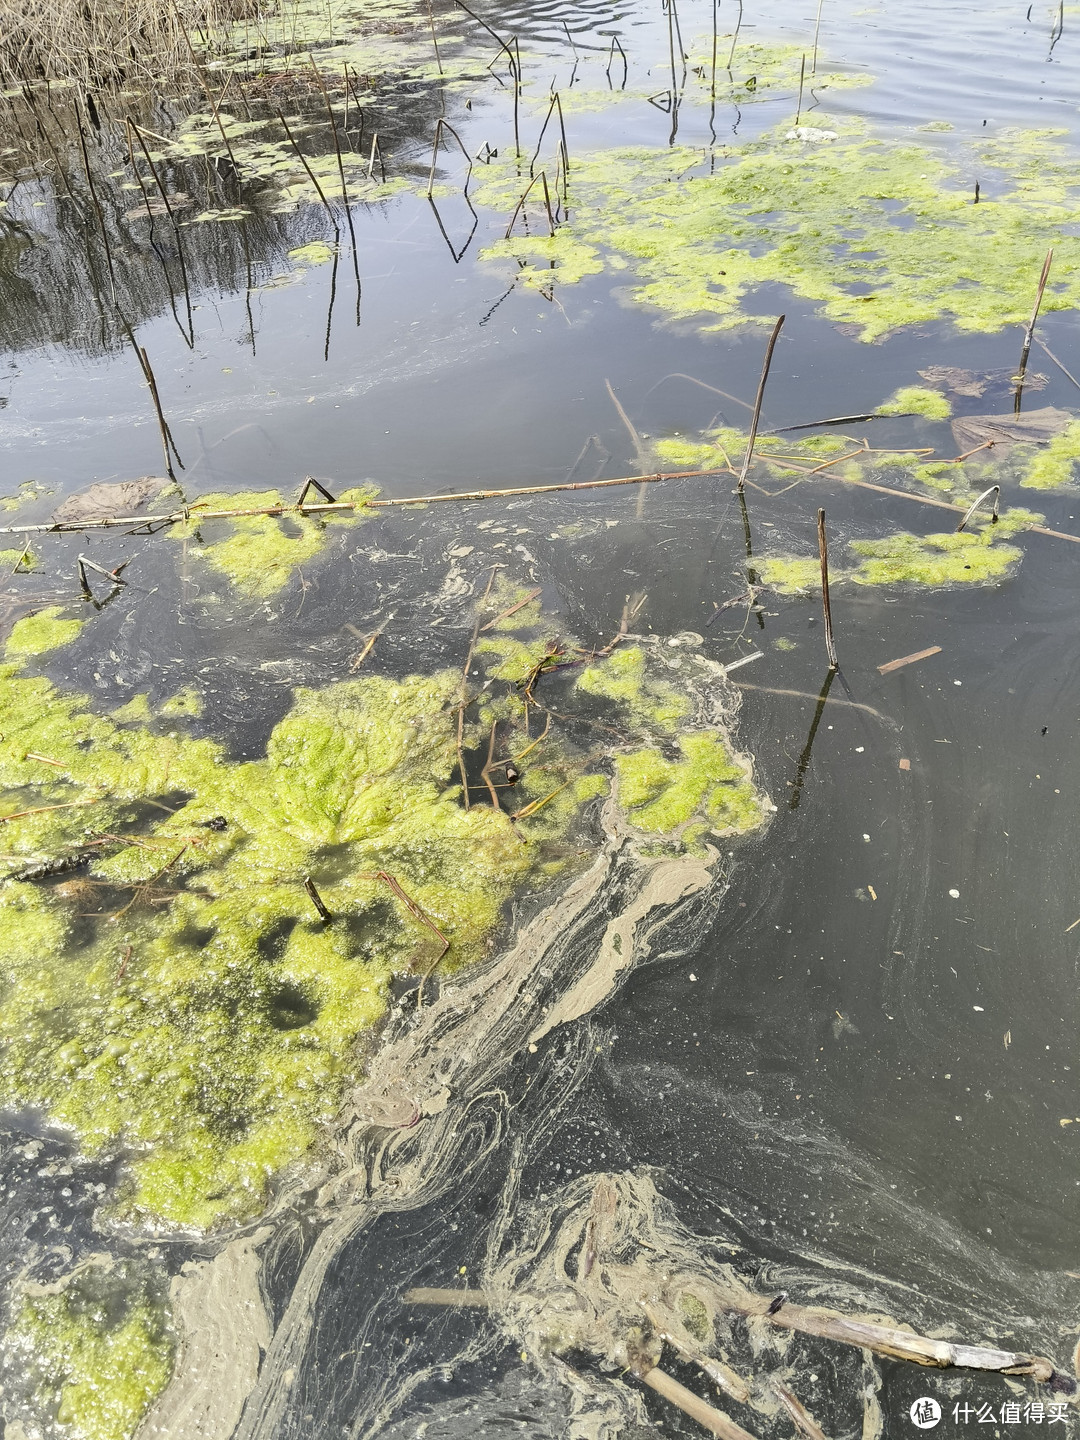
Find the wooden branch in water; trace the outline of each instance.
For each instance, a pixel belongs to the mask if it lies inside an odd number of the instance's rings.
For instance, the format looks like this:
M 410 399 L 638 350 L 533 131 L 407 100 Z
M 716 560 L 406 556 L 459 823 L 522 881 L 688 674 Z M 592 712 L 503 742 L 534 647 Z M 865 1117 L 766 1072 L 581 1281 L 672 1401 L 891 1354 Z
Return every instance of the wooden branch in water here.
M 165 514 L 113 516 L 79 521 L 60 521 L 0 526 L 0 534 L 69 533 L 106 528 L 162 526 L 186 522 L 259 516 L 278 517 L 296 514 L 307 516 L 447 502 L 474 501 L 670 481 L 736 473 L 729 463 L 700 469 L 619 477 L 611 479 L 424 495 L 409 497 L 309 504 L 284 503 L 269 507 L 204 509 L 197 503 Z M 828 467 L 849 455 L 814 467 L 804 467 L 785 460 L 784 467 L 809 476 L 820 475 L 854 487 L 961 514 L 968 507 L 904 490 L 829 473 Z M 1030 525 L 1027 531 L 1080 544 L 1080 536 L 1039 525 Z
M 444 1306 L 489 1308 L 491 1303 L 488 1293 L 479 1289 L 457 1289 L 434 1287 L 414 1287 L 405 1292 L 402 1297 L 403 1303 Z
M 1047 1357 L 930 1339 L 914 1332 L 827 1310 L 786 1303 L 771 1312 L 772 1300 L 748 1294 L 717 1303 L 727 1313 L 762 1319 L 775 1326 L 933 1368 L 963 1368 L 1027 1377 L 1048 1385 L 1059 1394 L 1075 1395 L 1079 1387 L 1075 1379 L 1058 1371 Z M 453 1306 L 490 1306 L 494 1298 L 482 1290 L 417 1287 L 404 1293 L 405 1303 Z
M 907 1330 L 825 1310 L 786 1303 L 773 1313 L 769 1313 L 771 1301 L 762 1297 L 749 1297 L 743 1301 L 734 1300 L 721 1307 L 733 1313 L 762 1318 L 774 1326 L 874 1351 L 879 1354 L 935 1368 L 965 1368 L 1029 1377 L 1051 1385 L 1061 1393 L 1076 1394 L 1077 1381 L 1060 1374 L 1047 1357 L 930 1339 Z
M 734 473 L 728 465 L 703 469 L 621 477 L 614 479 L 440 494 L 380 500 L 339 501 L 315 504 L 284 503 L 270 507 L 245 508 L 203 509 L 196 503 L 166 514 L 116 516 L 72 522 L 49 522 L 0 527 L 0 534 L 63 533 L 117 527 L 177 524 L 192 520 L 225 519 L 258 516 L 278 517 L 293 514 L 312 515 L 453 501 L 483 500 L 558 491 L 581 490 L 708 476 L 720 473 Z
M 691 1417 L 720 1440 L 754 1440 L 753 1436 L 729 1417 L 692 1392 L 658 1366 L 654 1367 L 640 1377 L 643 1383 Z
M 774 1383 L 773 1389 L 790 1416 L 798 1431 L 809 1440 L 826 1440 L 825 1434 L 806 1408 L 790 1390 L 778 1383 Z

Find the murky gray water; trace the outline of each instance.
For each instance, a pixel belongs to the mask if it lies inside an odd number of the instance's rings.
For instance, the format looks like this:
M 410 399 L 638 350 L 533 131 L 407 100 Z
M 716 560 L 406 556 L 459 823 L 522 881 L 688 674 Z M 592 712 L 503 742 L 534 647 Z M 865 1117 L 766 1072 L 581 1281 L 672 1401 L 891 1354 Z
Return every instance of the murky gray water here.
M 568 1434 L 564 1397 L 486 1336 L 483 1315 L 403 1309 L 394 1298 L 410 1284 L 449 1286 L 480 1263 L 507 1170 L 530 1201 L 587 1172 L 646 1168 L 689 1231 L 729 1241 L 764 1290 L 838 1284 L 854 1307 L 1070 1360 L 1080 1318 L 1077 916 L 1080 654 L 1074 545 L 1031 534 L 1015 578 L 966 591 L 846 587 L 833 597 L 841 671 L 816 717 L 826 666 L 818 599 L 764 594 L 760 615 L 714 608 L 745 590 L 744 525 L 727 476 L 673 484 L 474 504 L 418 523 L 444 527 L 445 545 L 468 544 L 483 520 L 508 526 L 570 631 L 594 641 L 612 632 L 627 592 L 647 592 L 640 628 L 663 636 L 694 630 L 716 661 L 765 652 L 732 678 L 745 688 L 735 733 L 778 811 L 765 833 L 738 844 L 727 890 L 686 945 L 664 941 L 597 1013 L 513 1069 L 486 1154 L 461 1190 L 380 1220 L 342 1248 L 326 1278 L 300 1381 L 276 1419 L 276 1436 Z M 446 242 L 423 195 L 405 194 L 354 213 L 363 295 L 358 326 L 350 265 L 339 265 L 327 348 L 330 266 L 275 287 L 288 250 L 327 233 L 316 207 L 248 224 L 249 252 L 226 225 L 192 226 L 194 346 L 185 344 L 145 241 L 126 282 L 181 456 L 185 492 L 296 487 L 310 473 L 337 489 L 372 480 L 390 497 L 633 474 L 637 457 L 604 385 L 608 380 L 642 436 L 696 433 L 726 403 L 676 375 L 752 400 L 762 349 L 761 332 L 707 334 L 661 324 L 601 274 L 544 299 L 476 256 L 506 225 L 487 211 L 460 261 L 471 217 L 448 202 Z M 49 669 L 112 709 L 143 689 L 164 697 L 197 670 L 220 679 L 220 697 L 200 724 L 239 755 L 257 754 L 295 686 L 341 678 L 358 646 L 346 623 L 367 632 L 389 609 L 347 542 L 271 605 L 209 610 L 163 538 L 42 538 L 40 574 L 5 582 L 13 616 L 40 597 L 75 596 L 75 554 L 130 561 L 130 586 Z M 873 74 L 874 86 L 829 93 L 828 112 L 863 117 L 886 134 L 947 120 L 963 135 L 1018 126 L 1078 130 L 1080 15 L 1045 4 L 860 6 L 824 0 L 819 44 L 831 67 Z M 19 518 L 44 519 L 71 490 L 160 468 L 158 436 L 131 348 L 101 334 L 100 318 L 61 246 L 34 283 L 2 272 L 4 492 L 32 482 L 46 491 Z M 1014 367 L 1021 334 L 961 334 L 938 322 L 863 346 L 776 285 L 754 295 L 750 309 L 788 316 L 770 377 L 763 426 L 865 412 L 927 365 Z M 667 14 L 645 0 L 631 6 L 507 3 L 483 15 L 543 59 L 544 82 L 569 91 L 574 65 L 603 65 L 616 31 L 635 82 L 669 86 Z M 827 505 L 833 546 L 871 529 L 937 529 L 939 517 L 905 502 L 825 483 L 747 500 L 754 548 L 813 550 L 816 505 Z M 97 1245 L 90 1223 L 14 1152 L 9 1141 L 7 1264 L 15 1272 L 51 1204 L 73 1255 Z M 1009 1400 L 1009 1381 L 882 1364 L 885 1433 L 905 1434 L 914 1397 L 937 1395 L 953 1431 L 952 1403 Z M 858 1359 L 805 1348 L 789 1361 L 804 1380 L 802 1397 L 831 1436 L 862 1425 Z M 682 105 L 676 140 L 693 148 L 754 135 L 792 111 L 791 93 L 750 106 Z M 611 111 L 567 113 L 568 145 L 667 143 L 672 113 L 637 100 Z M 445 107 L 472 153 L 509 144 L 510 94 L 493 82 L 449 95 Z M 417 609 L 387 623 L 374 663 L 392 674 L 447 660 Z M 815 5 L 746 5 L 742 37 L 812 46 Z M 411 98 L 391 151 L 398 168 L 425 174 L 438 104 L 434 89 Z M 1039 332 L 1068 368 L 1080 371 L 1080 328 L 1067 310 L 1044 316 Z M 391 571 L 418 553 L 412 518 L 379 519 Z M 1080 499 L 1067 492 L 1036 497 L 1050 527 L 1080 534 Z M 283 1304 L 307 1244 L 300 1221 L 269 1282 Z M 1078 409 L 1076 388 L 1037 351 L 1048 385 L 1031 404 Z M 647 1411 L 660 1434 L 699 1433 L 651 1396 Z M 686 37 L 709 30 L 709 5 L 687 0 L 678 13 Z M 874 426 L 872 444 L 906 446 L 910 433 L 899 419 Z M 937 644 L 940 654 L 883 677 L 878 665 Z M 2 213 L 33 221 L 31 184 Z M 567 547 L 553 537 L 581 521 L 591 538 Z

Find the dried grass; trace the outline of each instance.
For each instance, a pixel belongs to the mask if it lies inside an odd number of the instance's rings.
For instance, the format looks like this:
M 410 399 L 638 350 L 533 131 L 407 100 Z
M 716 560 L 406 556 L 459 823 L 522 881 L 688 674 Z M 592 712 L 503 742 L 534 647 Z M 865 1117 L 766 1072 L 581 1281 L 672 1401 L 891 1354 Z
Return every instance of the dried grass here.
M 209 57 L 228 26 L 253 11 L 251 0 L 0 0 L 0 87 L 48 82 L 71 83 L 88 90 L 193 77 L 194 65 L 186 36 L 197 54 Z

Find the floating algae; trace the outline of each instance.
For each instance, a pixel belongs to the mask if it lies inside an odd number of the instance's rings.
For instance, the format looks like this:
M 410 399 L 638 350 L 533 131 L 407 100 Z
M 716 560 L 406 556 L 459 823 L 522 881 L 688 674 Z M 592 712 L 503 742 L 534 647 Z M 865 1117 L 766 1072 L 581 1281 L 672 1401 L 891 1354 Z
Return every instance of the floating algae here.
M 18 620 L 13 627 L 6 646 L 8 654 L 16 656 L 35 656 L 64 645 L 73 640 L 81 629 L 84 622 L 73 618 L 63 618 L 64 610 L 63 606 L 51 606 Z
M 517 281 L 546 289 L 553 281 L 568 284 L 602 269 L 626 280 L 632 298 L 672 320 L 695 320 L 710 330 L 762 322 L 743 306 L 754 290 L 767 283 L 781 283 L 868 342 L 904 326 L 948 318 L 961 330 L 992 332 L 1025 321 L 1030 313 L 1032 278 L 1049 245 L 1059 258 L 1043 308 L 1070 309 L 1080 300 L 1080 238 L 1068 233 L 1080 193 L 1080 175 L 1059 131 L 1012 131 L 950 150 L 911 139 L 879 139 L 864 122 L 848 115 L 820 120 L 837 137 L 827 143 L 806 144 L 784 125 L 741 145 L 717 146 L 712 162 L 688 147 L 624 148 L 576 153 L 570 177 L 570 213 L 552 236 L 515 233 L 485 248 L 483 257 L 523 267 Z M 474 200 L 509 215 L 521 197 L 522 185 L 511 165 L 492 165 L 473 192 Z M 971 205 L 967 176 L 973 165 L 994 176 L 994 193 Z
M 653 748 L 615 756 L 617 798 L 626 811 L 628 822 L 645 831 L 660 835 L 689 849 L 702 842 L 706 834 L 738 833 L 755 827 L 762 818 L 761 800 L 749 779 L 747 765 L 736 762 L 721 737 L 711 732 L 691 732 L 679 736 L 677 757 L 669 759 Z
M 1044 448 L 1036 451 L 1028 463 L 1020 484 L 1026 488 L 1039 489 L 1053 489 L 1062 487 L 1072 482 L 1076 474 L 1076 462 L 1080 460 L 1080 420 L 1071 420 L 1061 433 L 1053 437 Z
M 201 520 L 196 510 L 189 521 L 170 527 L 169 537 L 186 542 L 189 549 L 230 580 L 241 593 L 265 600 L 282 589 L 299 567 L 321 554 L 329 537 L 328 527 L 339 526 L 364 518 L 363 502 L 377 493 L 371 486 L 344 491 L 338 499 L 357 504 L 357 510 L 309 516 L 292 511 L 286 516 L 255 514 L 223 520 Z M 266 510 L 289 504 L 278 491 L 249 491 L 202 496 L 198 506 L 210 509 L 237 509 Z
M 11 813 L 55 803 L 71 807 L 6 820 L 10 872 L 0 889 L 13 943 L 6 948 L 0 1022 L 8 1042 L 0 1067 L 6 1104 L 42 1106 L 51 1120 L 71 1128 L 83 1151 L 120 1160 L 122 1181 L 108 1214 L 140 1225 L 204 1227 L 262 1212 L 272 1181 L 279 1217 L 321 1181 L 320 1202 L 305 1224 L 329 1227 L 298 1279 L 295 1298 L 272 1341 L 258 1294 L 214 1341 L 223 1382 L 206 1395 L 200 1332 L 215 1325 L 215 1277 L 232 1273 L 236 1240 L 175 1285 L 170 1310 L 181 1326 L 179 1370 L 159 1398 L 158 1342 L 171 1344 L 159 1302 L 152 1323 L 139 1305 L 70 1346 L 79 1363 L 55 1367 L 70 1422 L 95 1438 L 96 1405 L 113 1404 L 115 1440 L 130 1435 L 136 1408 L 150 1402 L 146 1434 L 187 1436 L 195 1404 L 209 1434 L 225 1434 L 214 1415 L 237 1415 L 254 1383 L 244 1424 L 267 1425 L 291 1392 L 280 1357 L 304 1341 L 310 1300 L 340 1244 L 389 1204 L 397 1209 L 438 1193 L 474 1161 L 466 1117 L 511 1063 L 551 1029 L 588 1013 L 653 944 L 664 915 L 723 888 L 709 837 L 758 828 L 770 808 L 763 796 L 736 813 L 718 806 L 718 791 L 752 790 L 749 764 L 727 742 L 722 723 L 735 695 L 719 670 L 693 649 L 627 637 L 604 655 L 562 640 L 559 667 L 525 680 L 490 676 L 516 645 L 550 646 L 550 623 L 521 586 L 505 585 L 480 610 L 491 649 L 473 655 L 462 735 L 472 806 L 462 805 L 458 743 L 461 668 L 393 679 L 376 674 L 298 693 L 292 710 L 274 727 L 263 758 L 232 764 L 217 744 L 172 733 L 142 705 L 107 718 L 13 664 L 3 673 L 0 769 Z M 677 831 L 665 833 L 659 809 L 634 817 L 609 790 L 609 762 L 626 774 L 656 753 L 669 768 L 651 805 L 664 793 Z M 452 942 L 424 1006 L 383 1034 L 392 976 L 426 972 L 441 949 L 420 913 Z M 492 949 L 507 899 L 559 876 L 557 891 L 501 951 Z M 494 805 L 475 769 L 482 755 L 516 758 L 521 778 Z M 34 1309 L 18 1310 L 20 1344 L 46 1368 L 53 1362 Z M 146 1358 L 137 1397 L 105 1373 L 123 1347 Z M 80 873 L 21 879 L 35 861 L 91 852 Z M 333 920 L 320 920 L 303 888 L 309 874 Z M 257 1383 L 249 1357 L 254 1334 L 267 1353 Z M 166 796 L 172 815 L 146 807 Z M 55 1385 L 39 1406 L 60 1403 Z
M 931 587 L 962 583 L 983 584 L 1007 578 L 1022 558 L 1022 552 L 1015 546 L 995 542 L 994 527 L 987 525 L 976 532 L 950 532 L 918 536 L 904 532 L 880 539 L 852 541 L 850 548 L 864 560 L 849 576 L 855 583 L 865 585 L 888 585 L 902 583 Z
M 883 415 L 895 415 L 914 414 L 930 420 L 944 420 L 949 418 L 952 412 L 951 404 L 940 391 L 918 386 L 907 386 L 901 388 L 888 400 L 877 407 L 877 413 Z
M 834 584 L 846 579 L 861 585 L 911 584 L 929 587 L 963 584 L 987 584 L 1009 577 L 1023 556 L 1020 548 L 1004 542 L 1033 525 L 1044 523 L 1044 516 L 1016 506 L 1004 512 L 995 525 L 988 518 L 978 522 L 977 528 L 919 536 L 905 531 L 879 538 L 851 540 L 848 548 L 863 560 L 855 568 L 830 567 L 830 579 Z M 756 561 L 763 583 L 781 594 L 805 593 L 821 587 L 820 559 L 771 555 Z
M 118 1214 L 201 1227 L 259 1211 L 272 1176 L 304 1157 L 335 1112 L 342 1084 L 358 1063 L 357 1038 L 371 1035 L 386 1013 L 392 975 L 426 968 L 441 954 L 432 926 L 450 941 L 444 972 L 480 959 L 500 922 L 503 904 L 529 875 L 554 875 L 567 864 L 562 842 L 590 799 L 607 791 L 596 750 L 564 737 L 512 740 L 525 710 L 520 674 L 486 690 L 461 735 L 465 749 L 511 745 L 510 754 L 534 752 L 515 790 L 516 821 L 476 781 L 471 808 L 462 805 L 457 719 L 462 677 L 455 669 L 393 681 L 376 675 L 297 693 L 293 708 L 273 729 L 263 759 L 231 764 L 218 744 L 163 729 L 176 715 L 197 713 L 196 697 L 181 691 L 155 721 L 138 701 L 107 719 L 83 702 L 8 664 L 0 704 L 0 781 L 18 794 L 5 830 L 8 873 L 0 898 L 10 929 L 0 1021 L 9 1040 L 0 1068 L 8 1103 L 41 1105 L 92 1154 L 127 1152 L 127 1179 Z M 745 762 L 735 762 L 719 736 L 709 729 L 680 735 L 681 760 L 661 760 L 666 777 L 634 823 L 654 834 L 682 826 L 699 849 L 706 834 L 748 830 L 762 821 Z M 568 661 L 577 692 L 602 697 L 628 734 L 616 761 L 626 778 L 691 715 L 691 700 L 642 645 L 627 644 L 596 660 L 578 649 Z M 496 680 L 517 647 L 544 636 L 544 619 L 531 603 L 500 621 L 474 659 Z M 83 865 L 81 876 L 37 884 L 19 876 L 70 855 Z M 303 888 L 309 875 L 333 921 L 320 919 Z M 148 813 L 144 802 L 169 797 L 172 814 Z
M 131 1434 L 152 1400 L 168 1381 L 173 1361 L 173 1339 L 164 1320 L 162 1280 L 147 1263 L 115 1262 L 105 1255 L 90 1258 L 62 1280 L 45 1285 L 24 1282 L 19 1288 L 5 1339 L 9 1383 L 19 1410 L 31 1422 L 52 1421 L 70 1440 L 118 1440 Z M 12 1371 L 18 1365 L 21 1372 L 11 1388 Z M 16 1419 L 9 1407 L 8 1421 Z

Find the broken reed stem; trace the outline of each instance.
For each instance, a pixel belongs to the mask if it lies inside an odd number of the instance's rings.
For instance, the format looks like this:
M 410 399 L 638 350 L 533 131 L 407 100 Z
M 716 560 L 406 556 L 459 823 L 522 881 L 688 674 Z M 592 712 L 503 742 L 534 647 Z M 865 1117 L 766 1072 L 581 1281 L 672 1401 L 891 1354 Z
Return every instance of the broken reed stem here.
M 181 469 L 185 468 L 174 441 L 162 407 L 155 377 L 144 347 L 136 346 L 137 351 L 151 395 L 162 441 L 167 474 L 175 484 L 176 478 L 171 465 L 170 449 Z
M 501 621 L 513 615 L 537 598 L 542 592 L 542 587 L 537 587 L 524 598 L 504 611 L 486 624 L 481 627 L 479 633 L 483 633 L 492 628 Z
M 432 194 L 439 141 L 443 130 L 448 130 L 457 143 L 467 163 L 467 170 L 465 179 L 463 183 L 463 193 L 468 202 L 468 188 L 473 174 L 473 163 L 472 158 L 454 127 L 442 116 L 437 120 L 429 178 L 427 196 L 429 200 L 433 198 Z
M 383 632 L 381 630 L 375 632 L 369 637 L 360 653 L 350 665 L 349 670 L 349 674 L 353 673 L 360 668 L 374 647 L 378 639 Z
M 545 188 L 547 187 L 546 172 L 542 171 L 533 177 L 520 198 L 506 230 L 504 239 L 509 239 L 519 215 L 522 211 L 528 196 L 532 189 L 543 176 Z M 547 200 L 549 220 L 551 216 L 550 205 L 550 199 Z M 552 223 L 552 234 L 554 233 L 553 222 Z
M 983 492 L 970 506 L 957 526 L 957 533 L 962 532 L 970 519 L 985 500 L 992 496 L 994 497 L 991 518 L 991 525 L 997 525 L 999 517 L 1000 486 L 993 485 Z
M 738 478 L 737 491 L 743 493 L 747 475 L 752 461 L 765 387 L 770 369 L 773 352 L 780 332 L 786 318 L 782 314 L 775 323 L 766 349 L 753 411 L 751 427 L 741 471 Z
M 150 393 L 156 416 L 164 455 L 166 474 L 176 484 L 176 477 L 172 467 L 172 454 L 181 469 L 185 468 L 165 417 L 155 377 L 145 349 L 139 345 L 131 328 L 123 314 L 117 306 L 117 314 L 139 360 Z
M 1041 272 L 1034 308 L 1025 335 L 1016 381 L 1016 396 L 1018 408 L 1035 328 L 1039 314 L 1053 258 L 1053 249 L 1049 248 Z
M 99 803 L 106 795 L 102 795 L 93 798 L 18 811 L 8 815 L 0 816 L 0 825 L 18 819 L 38 814 L 71 808 L 79 808 Z
M 647 1319 L 662 1341 L 669 1345 L 697 1367 L 724 1392 L 739 1403 L 746 1404 L 750 1399 L 750 1387 L 744 1379 L 723 1362 L 715 1359 L 696 1347 L 691 1347 L 670 1332 L 646 1301 L 639 1297 L 638 1302 Z
M 386 170 L 382 151 L 377 130 L 373 135 L 368 170 L 368 180 L 372 179 L 376 152 L 378 156 L 382 183 L 386 184 Z
M 1043 1356 L 933 1339 L 856 1316 L 786 1302 L 774 1311 L 766 1298 L 748 1293 L 744 1298 L 719 1299 L 716 1307 L 728 1314 L 761 1319 L 775 1327 L 828 1340 L 932 1368 L 960 1368 L 1029 1377 L 1064 1395 L 1076 1395 L 1078 1387 L 1074 1378 L 1057 1371 L 1052 1361 Z M 401 1298 L 407 1304 L 492 1307 L 493 1295 L 483 1290 L 418 1287 L 406 1291 Z M 768 693 L 799 695 L 810 699 L 801 692 L 772 690 Z M 834 704 L 852 706 L 855 702 L 835 699 Z M 868 706 L 856 706 L 884 719 Z
M 738 6 L 738 16 L 736 26 L 732 38 L 732 42 L 727 62 L 726 68 L 730 73 L 738 38 L 743 18 L 743 0 L 737 0 Z
M 654 1367 L 639 1377 L 643 1383 L 681 1410 L 713 1435 L 722 1440 L 755 1440 L 752 1434 L 669 1375 L 658 1366 Z
M 68 197 L 75 206 L 77 212 L 82 216 L 84 212 L 72 189 L 65 170 L 43 118 L 38 112 L 29 88 L 23 88 L 23 94 L 34 115 L 40 132 L 45 141 L 56 168 Z
M 813 44 L 812 75 L 816 75 L 816 69 L 818 54 L 819 37 L 823 0 L 818 1 L 815 23 Z
M 830 669 L 838 669 L 838 662 L 833 633 L 829 589 L 828 556 L 826 528 L 826 511 L 819 507 L 817 518 L 818 540 L 822 582 L 822 597 L 826 646 Z
M 437 66 L 440 77 L 443 77 L 443 68 L 434 23 L 431 0 L 428 0 L 427 9 L 430 29 Z
M 326 923 L 330 923 L 333 918 L 322 899 L 311 877 L 307 876 L 304 881 L 304 887 L 320 917 Z
M 797 1430 L 808 1440 L 826 1440 L 824 1433 L 805 1407 L 791 1391 L 774 1380 L 772 1388 L 791 1418 Z
M 801 119 L 801 111 L 803 100 L 805 72 L 805 53 L 801 58 L 799 87 L 796 118 L 795 122 L 796 128 L 799 124 Z
M 187 49 L 207 99 L 211 106 L 212 113 L 235 173 L 236 179 L 240 179 L 240 170 L 219 114 L 219 109 L 229 82 L 215 101 L 211 91 L 204 67 L 200 63 L 196 55 L 181 14 L 175 0 L 172 0 L 172 7 Z M 230 72 L 230 80 L 235 72 Z
M 519 159 L 521 152 L 519 125 L 519 116 L 521 93 L 521 72 L 520 47 L 518 38 L 515 36 L 513 41 L 514 53 L 511 67 L 514 84 L 514 96 L 513 121 L 515 148 L 515 159 Z

